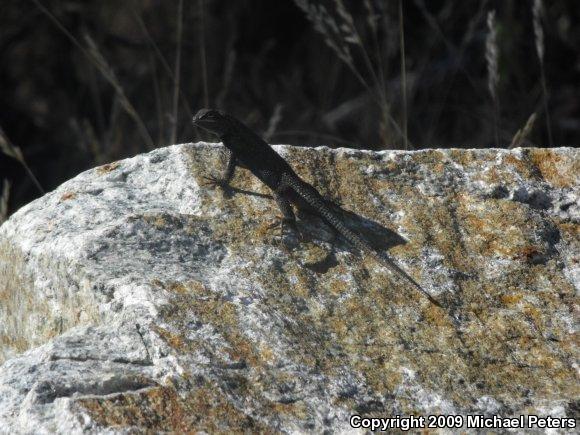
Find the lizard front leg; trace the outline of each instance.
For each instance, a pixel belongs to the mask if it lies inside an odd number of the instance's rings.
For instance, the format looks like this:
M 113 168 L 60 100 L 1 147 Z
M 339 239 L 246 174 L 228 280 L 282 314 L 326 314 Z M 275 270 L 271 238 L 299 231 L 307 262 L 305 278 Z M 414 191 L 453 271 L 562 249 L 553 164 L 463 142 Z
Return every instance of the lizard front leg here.
M 238 160 L 234 153 L 228 150 L 228 162 L 224 172 L 221 177 L 211 176 L 212 175 L 203 177 L 206 181 L 205 184 L 212 186 L 217 186 L 223 189 L 229 187 L 229 184 L 235 173 L 236 166 L 239 166 Z

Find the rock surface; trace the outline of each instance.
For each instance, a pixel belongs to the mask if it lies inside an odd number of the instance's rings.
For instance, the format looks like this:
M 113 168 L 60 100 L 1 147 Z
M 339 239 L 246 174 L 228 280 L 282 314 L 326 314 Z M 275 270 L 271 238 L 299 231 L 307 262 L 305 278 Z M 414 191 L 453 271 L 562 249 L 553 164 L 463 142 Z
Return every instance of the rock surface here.
M 534 414 L 579 418 L 578 337 L 578 292 L 580 285 L 579 152 L 573 149 L 442 150 L 371 152 L 342 149 L 277 147 L 301 176 L 352 212 L 343 217 L 389 255 L 444 305 L 440 309 L 371 259 L 359 256 L 315 217 L 305 216 L 298 222 L 302 238 L 268 228 L 279 212 L 264 186 L 242 169 L 236 173 L 234 194 L 203 186 L 203 176 L 224 165 L 217 145 L 200 143 L 173 146 L 89 170 L 18 211 L 0 229 L 0 361 L 0 433 L 55 433 L 152 431 L 348 431 L 350 415 L 390 417 L 399 414 Z

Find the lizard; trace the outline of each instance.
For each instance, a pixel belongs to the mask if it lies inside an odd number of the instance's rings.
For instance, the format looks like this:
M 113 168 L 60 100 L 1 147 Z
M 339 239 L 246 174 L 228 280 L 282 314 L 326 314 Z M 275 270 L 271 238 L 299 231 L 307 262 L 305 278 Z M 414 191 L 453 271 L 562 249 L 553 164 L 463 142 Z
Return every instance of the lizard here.
M 211 109 L 200 109 L 193 118 L 193 124 L 217 136 L 229 151 L 228 162 L 222 177 L 206 177 L 209 183 L 223 188 L 228 187 L 237 167 L 245 167 L 271 190 L 275 200 L 283 216 L 281 223 L 295 227 L 296 219 L 292 205 L 296 206 L 298 210 L 306 210 L 319 216 L 352 245 L 403 278 L 417 290 L 424 294 L 431 302 L 441 307 L 440 303 L 435 299 L 416 281 L 401 268 L 387 255 L 376 250 L 358 233 L 346 226 L 324 197 L 311 185 L 300 178 L 285 159 L 277 153 L 274 149 L 252 130 L 234 117 L 219 110 Z

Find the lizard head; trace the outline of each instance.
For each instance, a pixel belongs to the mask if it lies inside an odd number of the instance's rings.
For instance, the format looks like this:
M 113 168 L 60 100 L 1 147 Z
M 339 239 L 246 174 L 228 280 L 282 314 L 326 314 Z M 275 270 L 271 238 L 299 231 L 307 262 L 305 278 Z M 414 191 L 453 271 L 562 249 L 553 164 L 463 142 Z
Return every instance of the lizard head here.
M 233 124 L 228 115 L 218 110 L 212 109 L 200 109 L 193 118 L 193 124 L 219 136 L 222 136 L 230 131 L 233 125 Z

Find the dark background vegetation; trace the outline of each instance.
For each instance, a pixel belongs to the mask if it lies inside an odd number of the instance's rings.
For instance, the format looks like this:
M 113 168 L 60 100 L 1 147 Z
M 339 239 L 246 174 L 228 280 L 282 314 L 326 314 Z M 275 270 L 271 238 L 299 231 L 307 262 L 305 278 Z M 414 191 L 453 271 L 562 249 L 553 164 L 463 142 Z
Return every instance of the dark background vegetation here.
M 352 55 L 352 64 L 369 86 L 365 88 L 349 66 L 326 43 L 324 37 L 293 0 L 204 0 L 186 1 L 172 0 L 99 1 L 61 0 L 1 0 L 0 17 L 0 126 L 12 145 L 20 147 L 28 165 L 46 191 L 87 168 L 164 145 L 210 138 L 191 127 L 191 113 L 204 106 L 219 107 L 233 114 L 275 143 L 361 147 L 371 149 L 404 148 L 404 139 L 393 123 L 385 121 L 387 112 L 401 129 L 405 119 L 402 89 L 400 37 L 404 35 L 408 131 L 408 148 L 509 146 L 514 135 L 535 112 L 537 119 L 523 144 L 527 146 L 576 145 L 580 137 L 580 8 L 577 0 L 545 0 L 541 24 L 544 31 L 546 84 L 553 142 L 549 142 L 533 23 L 532 0 L 402 0 L 404 29 L 401 33 L 398 0 L 372 0 L 374 14 L 370 14 L 367 0 L 342 0 L 354 21 L 363 44 L 342 41 Z M 41 194 L 19 161 L 0 153 L 0 180 L 10 180 L 9 212 L 14 210 Z M 498 122 L 494 121 L 494 105 L 488 87 L 488 66 L 486 61 L 487 13 L 496 10 L 498 69 Z M 306 3 L 323 5 L 338 25 L 345 19 L 337 10 L 335 0 L 312 0 Z M 176 88 L 180 96 L 177 113 L 173 102 Z M 178 46 L 180 50 L 179 75 L 175 75 Z M 371 62 L 372 72 L 364 58 L 363 48 Z

